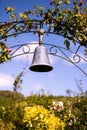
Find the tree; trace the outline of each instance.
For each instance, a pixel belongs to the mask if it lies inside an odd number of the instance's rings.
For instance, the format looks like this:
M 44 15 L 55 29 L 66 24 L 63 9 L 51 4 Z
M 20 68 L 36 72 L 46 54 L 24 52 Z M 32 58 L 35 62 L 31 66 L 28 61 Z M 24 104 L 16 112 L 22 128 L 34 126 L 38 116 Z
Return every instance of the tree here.
M 66 92 L 66 93 L 70 98 L 72 91 L 69 89 L 67 89 Z
M 7 40 L 8 37 L 12 36 L 17 37 L 18 34 L 22 33 L 29 32 L 33 31 L 35 33 L 39 33 L 39 28 L 38 21 L 41 25 L 41 26 L 45 25 L 46 27 L 45 33 L 54 33 L 58 35 L 63 36 L 65 39 L 64 44 L 66 45 L 67 49 L 70 49 L 70 41 L 72 41 L 75 46 L 78 42 L 80 46 L 84 46 L 87 47 L 87 7 L 82 8 L 85 3 L 85 1 L 83 0 L 73 0 L 73 6 L 71 9 L 71 5 L 72 5 L 70 0 L 51 0 L 50 5 L 53 7 L 44 8 L 46 7 L 41 7 L 37 5 L 34 5 L 34 10 L 25 10 L 24 13 L 19 13 L 19 15 L 17 15 L 15 6 L 14 8 L 7 6 L 5 9 L 6 13 L 9 14 L 9 20 L 6 22 L 0 22 L 0 40 L 5 39 L 3 40 Z M 3 50 L 1 54 L 0 52 L 0 63 L 4 63 L 2 62 L 9 60 L 9 56 L 7 59 L 2 60 L 3 54 Z M 32 20 L 31 15 L 36 18 L 36 20 Z M 2 49 L 2 47 L 0 44 L 0 48 Z M 87 53 L 87 51 L 85 48 L 85 52 Z M 5 58 L 7 54 L 4 54 Z M 67 5 L 68 7 L 68 8 L 66 7 Z M 3 47 L 6 48 L 6 46 Z M 37 19 L 36 17 L 37 15 Z M 38 18 L 39 16 L 39 20 Z

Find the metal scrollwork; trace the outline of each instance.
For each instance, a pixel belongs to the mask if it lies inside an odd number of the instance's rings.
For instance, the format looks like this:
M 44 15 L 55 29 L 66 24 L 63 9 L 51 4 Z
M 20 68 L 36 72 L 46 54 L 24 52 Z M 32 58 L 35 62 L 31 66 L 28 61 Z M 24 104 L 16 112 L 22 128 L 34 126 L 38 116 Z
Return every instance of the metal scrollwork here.
M 26 54 L 27 52 L 27 55 L 30 51 L 30 49 L 29 45 L 24 45 L 22 51 Z
M 78 53 L 81 46 L 81 44 L 77 41 L 77 42 L 79 46 L 77 46 L 75 52 L 72 51 L 60 46 L 56 46 L 56 44 L 52 44 L 44 43 L 42 44 L 48 47 L 47 48 L 48 54 L 55 56 L 59 58 L 61 58 L 66 61 L 71 63 L 75 66 L 80 70 L 87 76 L 87 74 L 83 68 L 82 70 L 82 66 L 81 68 L 79 64 L 81 61 L 85 61 L 83 62 L 87 63 L 87 59 L 83 56 L 78 54 L 77 51 Z M 44 26 L 46 25 L 42 22 L 44 21 L 38 20 L 26 20 L 24 21 L 20 21 L 16 22 L 16 21 L 9 23 L 11 26 L 11 28 L 4 33 L 9 34 L 7 35 L 3 34 L 5 35 L 0 36 L 0 40 L 4 39 L 6 35 L 6 38 L 16 35 L 22 34 L 25 33 L 38 33 L 38 34 L 40 33 L 40 29 L 44 27 L 42 26 Z M 21 44 L 10 47 L 12 50 L 13 51 L 9 54 L 11 54 L 11 58 L 12 58 L 23 55 L 35 53 L 33 52 L 35 51 L 31 49 L 31 45 L 35 45 L 38 43 L 27 43 L 25 44 Z M 63 36 L 63 35 L 57 32 L 52 32 L 47 30 L 43 32 L 46 34 L 51 34 Z M 18 28 L 18 30 L 19 31 L 15 32 L 14 28 L 17 24 L 18 26 L 17 30 Z M 82 44 L 82 46 L 86 47 L 87 49 L 87 46 L 84 46 L 86 44 Z M 0 26 L 3 26 L 7 23 L 4 24 Z M 27 23 L 29 24 L 26 24 Z
M 87 76 L 87 74 L 85 70 L 81 67 L 80 68 L 80 64 L 78 64 L 82 61 L 85 63 L 87 63 L 87 59 L 84 57 L 70 50 L 67 50 L 67 49 L 60 46 L 58 46 L 50 44 L 44 44 L 50 46 L 51 46 L 49 50 L 49 54 L 56 56 L 63 59 L 64 60 L 65 60 L 71 63 L 75 66 L 83 73 Z M 67 53 L 68 51 L 69 55 Z M 72 55 L 72 56 L 71 57 L 71 55 Z
M 23 55 L 31 53 L 30 52 L 30 46 L 27 44 L 23 44 L 15 46 L 9 47 L 13 49 L 14 49 L 12 53 L 11 54 L 11 58 L 12 58 Z
M 47 50 L 49 55 L 51 55 L 61 58 L 66 61 L 71 63 L 75 66 L 87 76 L 87 74 L 84 69 L 81 68 L 79 64 L 81 61 L 85 61 L 83 62 L 87 63 L 87 59 L 81 55 L 78 54 L 73 52 L 74 51 L 68 50 L 66 48 L 59 46 L 57 46 L 53 44 L 43 43 L 43 45 L 47 46 Z M 22 44 L 10 47 L 10 48 L 14 49 L 13 50 L 11 54 L 11 58 L 12 58 L 23 55 L 27 54 L 31 54 L 34 53 L 34 50 L 32 51 L 31 47 L 32 49 L 31 45 L 37 45 L 37 43 L 25 43 L 27 44 Z
M 71 62 L 78 63 L 81 61 L 81 57 L 80 56 L 76 54 L 76 55 L 73 56 L 73 61 Z
M 54 46 L 53 45 L 50 49 L 50 53 L 54 55 L 56 55 L 58 51 L 58 49 Z

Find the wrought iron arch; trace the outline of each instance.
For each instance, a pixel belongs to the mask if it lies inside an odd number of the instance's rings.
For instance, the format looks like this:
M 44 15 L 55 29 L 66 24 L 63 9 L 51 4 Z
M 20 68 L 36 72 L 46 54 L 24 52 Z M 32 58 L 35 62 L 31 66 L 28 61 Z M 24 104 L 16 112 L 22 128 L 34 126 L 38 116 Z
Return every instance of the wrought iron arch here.
M 65 48 L 52 43 L 53 44 L 49 43 L 51 44 L 47 43 L 43 43 L 43 45 L 47 46 L 48 50 L 48 54 L 61 58 L 64 60 L 66 60 L 66 61 L 71 63 L 75 66 L 87 76 L 87 75 L 86 71 L 79 66 L 80 61 L 82 60 L 86 63 L 87 63 L 87 59 L 78 54 L 78 51 L 81 46 L 82 46 L 77 40 L 78 46 L 74 52 Z M 5 32 L 7 34 L 9 32 L 11 32 L 7 35 L 5 35 L 5 34 L 1 36 L 0 35 L 0 40 L 4 40 L 2 39 L 10 37 L 12 36 L 21 34 L 26 33 L 35 33 L 39 34 L 40 29 L 44 27 L 45 26 L 47 25 L 42 21 L 40 20 L 22 20 L 24 21 L 19 21 L 9 22 L 9 24 L 11 24 L 12 25 L 10 29 Z M 23 55 L 30 54 L 34 53 L 35 52 L 31 52 L 31 50 L 30 45 L 34 45 L 38 43 L 27 43 L 23 44 L 19 44 L 14 46 L 9 47 L 14 50 L 11 53 L 11 59 L 15 57 Z M 46 30 L 43 32 L 46 34 L 51 34 L 58 35 L 62 36 L 63 35 L 57 32 L 54 32 Z M 17 24 L 20 29 L 17 32 L 13 31 L 12 31 Z M 68 52 L 73 55 L 72 58 L 72 59 L 68 56 L 66 52 Z M 27 24 L 28 25 L 24 30 L 21 30 L 21 27 L 25 26 L 26 22 Z M 19 54 L 16 53 L 21 49 L 22 49 L 21 53 Z M 3 26 L 5 26 L 5 24 L 8 24 L 6 23 L 5 23 L 0 26 L 0 27 Z M 26 52 L 25 47 L 27 47 L 27 51 Z M 28 28 L 28 26 L 32 26 L 30 27 L 32 28 Z M 36 26 L 37 28 L 34 27 Z M 40 43 L 40 38 L 39 41 Z M 87 46 L 85 46 L 86 47 L 87 49 Z

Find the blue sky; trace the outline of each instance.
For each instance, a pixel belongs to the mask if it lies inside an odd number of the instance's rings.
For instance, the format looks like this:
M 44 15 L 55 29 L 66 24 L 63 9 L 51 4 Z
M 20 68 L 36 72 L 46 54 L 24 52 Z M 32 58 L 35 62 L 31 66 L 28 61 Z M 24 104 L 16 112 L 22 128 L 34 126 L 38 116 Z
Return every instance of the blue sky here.
M 30 55 L 28 56 L 18 57 L 11 60 L 10 62 L 6 63 L 0 65 L 0 90 L 12 90 L 13 86 L 12 84 L 14 80 L 14 76 L 15 77 L 19 74 L 22 69 L 26 64 L 27 61 L 27 66 L 26 71 L 23 77 L 22 91 L 21 91 L 25 96 L 29 95 L 32 92 L 36 93 L 42 89 L 47 93 L 49 92 L 50 93 L 54 95 L 66 95 L 66 90 L 68 89 L 72 90 L 75 94 L 79 92 L 78 88 L 75 82 L 75 78 L 78 80 L 83 80 L 83 89 L 85 92 L 87 85 L 87 78 L 80 70 L 70 63 L 63 60 L 63 59 L 53 56 L 49 56 L 50 62 L 54 69 L 52 71 L 45 73 L 38 73 L 30 71 L 29 68 L 31 65 L 32 60 L 32 56 Z M 7 16 L 4 10 L 6 6 L 16 6 L 17 10 L 17 13 L 22 12 L 24 12 L 24 10 L 31 9 L 32 9 L 34 4 L 37 4 L 41 6 L 49 6 L 49 2 L 50 0 L 27 0 L 1 0 L 0 3 L 0 20 L 3 21 L 7 21 Z M 20 35 L 16 38 L 15 39 L 11 37 L 7 39 L 6 43 L 10 46 L 9 47 L 19 44 L 23 44 L 28 43 L 37 42 L 38 45 L 38 39 L 39 39 L 37 35 L 30 34 L 26 33 L 28 34 L 22 34 Z M 44 43 L 54 44 L 59 46 L 63 46 L 64 48 L 63 40 L 64 42 L 64 38 L 60 36 L 54 35 L 48 35 L 50 36 L 44 35 Z M 87 65 L 82 59 L 80 64 L 79 62 L 79 64 L 87 73 Z M 87 58 L 86 56 L 84 56 L 84 48 L 82 48 L 79 50 L 79 54 Z M 72 43 L 71 46 L 72 50 L 74 50 L 74 47 Z M 71 59 L 72 55 L 73 54 L 70 54 L 66 53 L 68 54 Z M 32 49 L 36 48 L 34 47 L 36 46 L 32 46 Z M 60 54 L 59 50 L 58 53 L 59 54 Z

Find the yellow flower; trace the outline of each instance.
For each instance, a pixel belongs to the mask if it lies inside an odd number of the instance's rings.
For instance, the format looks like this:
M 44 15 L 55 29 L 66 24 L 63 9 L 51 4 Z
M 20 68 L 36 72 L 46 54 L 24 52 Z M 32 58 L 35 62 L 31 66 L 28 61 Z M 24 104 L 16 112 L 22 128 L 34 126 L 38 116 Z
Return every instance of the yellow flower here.
M 64 130 L 65 124 L 58 118 L 54 116 L 56 115 L 52 114 L 51 113 L 51 112 L 46 109 L 42 106 L 36 106 L 36 105 L 32 107 L 25 107 L 24 112 L 24 117 L 23 122 L 26 122 L 28 128 L 32 127 L 32 129 L 43 130 L 43 129 L 48 130 Z

